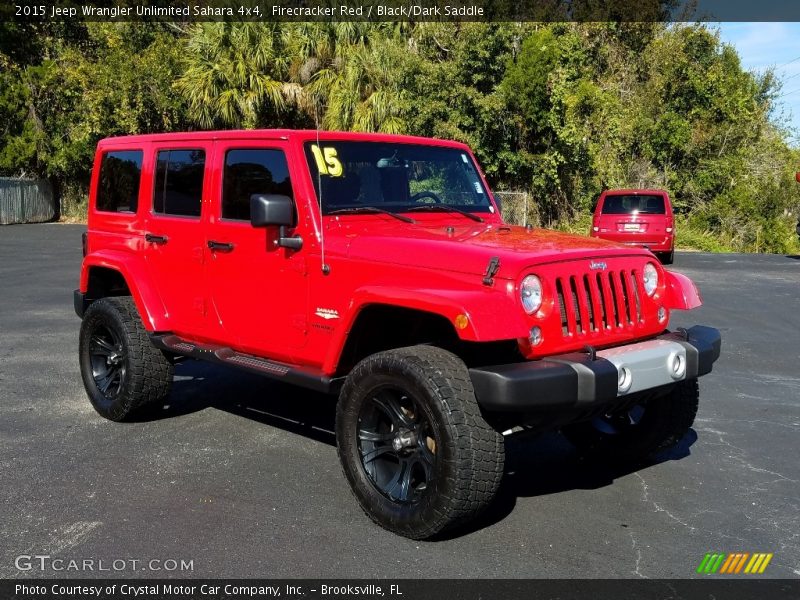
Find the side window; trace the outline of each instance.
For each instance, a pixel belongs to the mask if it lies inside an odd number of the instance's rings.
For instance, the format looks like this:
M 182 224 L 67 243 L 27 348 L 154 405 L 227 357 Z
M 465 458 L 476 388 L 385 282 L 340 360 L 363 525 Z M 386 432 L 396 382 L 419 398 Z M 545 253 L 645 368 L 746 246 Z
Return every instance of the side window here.
M 96 209 L 100 211 L 113 212 L 130 212 L 135 213 L 137 211 L 143 153 L 140 149 L 129 151 L 111 151 L 104 154 L 101 163 L 98 187 L 96 197 Z
M 223 178 L 222 209 L 222 217 L 227 219 L 250 220 L 250 197 L 255 194 L 278 194 L 293 198 L 286 157 L 282 150 L 272 149 L 230 149 L 226 154 Z
M 186 150 L 163 150 L 158 152 L 156 165 L 155 184 L 153 203 L 153 211 L 158 214 L 181 216 L 199 217 L 201 213 L 201 207 L 205 162 L 205 151 L 194 149 Z

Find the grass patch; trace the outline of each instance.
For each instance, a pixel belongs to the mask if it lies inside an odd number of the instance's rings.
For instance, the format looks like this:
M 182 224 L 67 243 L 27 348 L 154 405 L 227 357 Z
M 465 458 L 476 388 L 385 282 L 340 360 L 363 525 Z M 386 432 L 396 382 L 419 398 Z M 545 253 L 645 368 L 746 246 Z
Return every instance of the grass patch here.
M 676 231 L 676 248 L 680 250 L 690 250 L 719 253 L 736 251 L 733 246 L 725 242 L 721 237 L 706 229 L 702 229 L 692 224 L 691 221 L 683 217 L 676 217 L 675 229 Z
M 76 187 L 67 187 L 64 191 L 61 201 L 61 215 L 60 222 L 67 223 L 86 223 L 87 219 L 88 205 L 88 197 L 84 191 Z

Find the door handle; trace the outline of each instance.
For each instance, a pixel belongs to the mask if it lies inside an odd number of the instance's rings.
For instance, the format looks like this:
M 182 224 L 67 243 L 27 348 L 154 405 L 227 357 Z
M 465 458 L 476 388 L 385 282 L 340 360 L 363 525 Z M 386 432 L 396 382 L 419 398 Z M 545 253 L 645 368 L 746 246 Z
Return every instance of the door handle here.
M 153 243 L 161 245 L 168 243 L 168 237 L 164 236 L 151 234 L 152 233 L 146 233 L 145 238 L 146 242 Z
M 214 251 L 229 252 L 234 249 L 234 244 L 209 240 L 207 243 L 209 249 Z

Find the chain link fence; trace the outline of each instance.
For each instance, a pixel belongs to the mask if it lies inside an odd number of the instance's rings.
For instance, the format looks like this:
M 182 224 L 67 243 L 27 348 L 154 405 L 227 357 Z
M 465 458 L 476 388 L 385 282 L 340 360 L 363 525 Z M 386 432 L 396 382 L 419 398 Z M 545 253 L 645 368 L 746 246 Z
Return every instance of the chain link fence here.
M 504 221 L 510 224 L 525 226 L 530 225 L 538 226 L 540 223 L 537 207 L 531 200 L 529 192 L 525 191 L 494 191 L 495 199 L 500 203 L 501 213 Z

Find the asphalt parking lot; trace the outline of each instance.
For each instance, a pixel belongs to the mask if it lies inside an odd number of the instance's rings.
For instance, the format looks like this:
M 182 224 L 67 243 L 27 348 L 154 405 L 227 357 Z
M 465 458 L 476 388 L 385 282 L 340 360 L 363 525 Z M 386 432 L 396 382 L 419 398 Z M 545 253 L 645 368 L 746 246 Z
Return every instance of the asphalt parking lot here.
M 363 516 L 340 473 L 332 433 L 332 399 L 209 364 L 180 364 L 170 403 L 145 422 L 117 424 L 100 419 L 86 399 L 77 366 L 78 321 L 71 304 L 79 273 L 81 225 L 32 225 L 0 227 L 0 535 L 0 577 L 106 576 L 110 573 L 18 570 L 14 563 L 19 555 L 47 555 L 67 560 L 192 560 L 192 571 L 122 570 L 119 576 L 244 577 L 513 577 L 691 577 L 705 552 L 774 552 L 767 576 L 800 577 L 800 259 L 791 257 L 678 253 L 674 268 L 696 280 L 706 303 L 700 310 L 673 315 L 672 327 L 704 323 L 723 331 L 723 355 L 713 373 L 701 381 L 701 409 L 693 430 L 663 461 L 636 472 L 603 469 L 583 463 L 559 435 L 507 441 L 507 473 L 499 497 L 487 515 L 472 528 L 437 542 L 412 542 L 383 531 Z

